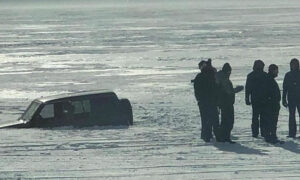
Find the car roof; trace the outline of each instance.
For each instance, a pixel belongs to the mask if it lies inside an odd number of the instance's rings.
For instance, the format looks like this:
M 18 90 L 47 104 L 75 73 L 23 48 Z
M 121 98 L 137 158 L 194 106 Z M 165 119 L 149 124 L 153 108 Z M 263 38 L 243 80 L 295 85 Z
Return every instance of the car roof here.
M 35 99 L 34 101 L 38 101 L 43 103 L 47 103 L 52 102 L 59 101 L 71 98 L 83 96 L 101 95 L 108 96 L 112 96 L 117 97 L 115 93 L 113 91 L 105 89 L 100 89 L 102 90 L 85 91 L 70 93 L 61 94 L 57 95 L 43 97 Z

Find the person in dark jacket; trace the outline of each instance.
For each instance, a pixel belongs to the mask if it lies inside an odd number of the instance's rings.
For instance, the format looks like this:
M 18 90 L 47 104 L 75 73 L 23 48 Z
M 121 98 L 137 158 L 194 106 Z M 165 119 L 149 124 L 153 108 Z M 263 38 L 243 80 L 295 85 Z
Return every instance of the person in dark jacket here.
M 280 109 L 280 105 L 281 95 L 279 87 L 275 79 L 278 75 L 278 66 L 272 63 L 269 67 L 267 78 L 267 84 L 268 88 L 266 110 L 265 118 L 267 126 L 266 129 L 266 134 L 265 138 L 266 142 L 275 143 L 276 143 L 280 142 L 277 137 L 276 133 L 277 127 L 278 118 Z
M 295 58 L 291 60 L 290 65 L 290 71 L 286 73 L 284 78 L 283 85 L 283 92 L 282 103 L 284 107 L 288 107 L 289 109 L 289 133 L 288 137 L 296 138 L 296 132 L 297 128 L 296 127 L 296 117 L 295 119 L 296 108 L 297 108 L 299 116 L 300 116 L 300 79 L 299 60 Z
M 195 96 L 198 103 L 201 119 L 202 126 L 201 131 L 201 138 L 206 142 L 210 142 L 210 141 L 212 137 L 212 128 L 215 135 L 217 140 L 218 140 L 219 119 L 217 107 L 217 101 L 216 97 L 217 93 L 217 87 L 215 77 L 215 73 L 213 67 L 204 63 L 200 67 L 200 61 L 199 66 L 201 73 L 197 74 L 196 78 L 194 80 L 194 86 Z
M 243 90 L 243 86 L 238 86 L 234 89 L 231 81 L 230 77 L 232 69 L 229 63 L 225 63 L 221 71 L 217 72 L 216 77 L 217 82 L 219 89 L 220 87 L 219 101 L 219 105 L 221 112 L 220 136 L 220 141 L 232 143 L 236 143 L 235 142 L 231 140 L 230 135 L 231 137 L 231 132 L 233 128 L 234 120 L 234 108 L 233 104 L 235 103 L 235 93 L 237 93 Z
M 265 110 L 266 100 L 266 89 L 267 91 L 266 83 L 267 73 L 262 69 L 264 69 L 264 65 L 263 61 L 259 60 L 255 60 L 253 67 L 253 71 L 247 75 L 246 85 L 245 100 L 247 105 L 252 105 L 252 126 L 251 124 L 252 132 L 252 136 L 256 138 L 257 137 L 258 137 L 259 132 L 259 128 L 260 126 L 261 136 L 265 137 L 265 132 L 266 126 L 262 115 Z

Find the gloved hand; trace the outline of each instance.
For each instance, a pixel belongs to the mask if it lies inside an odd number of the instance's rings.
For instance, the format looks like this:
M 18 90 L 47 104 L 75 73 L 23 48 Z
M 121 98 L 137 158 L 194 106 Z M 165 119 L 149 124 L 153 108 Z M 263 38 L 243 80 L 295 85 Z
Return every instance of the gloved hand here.
M 285 107 L 289 106 L 288 105 L 287 101 L 284 99 L 283 98 L 282 105 Z
M 246 105 L 251 105 L 251 103 L 248 97 L 247 99 L 246 97 L 245 102 L 246 100 Z
M 240 86 L 236 86 L 236 88 L 234 88 L 235 93 L 237 93 L 243 90 L 244 88 L 244 86 L 238 85 Z

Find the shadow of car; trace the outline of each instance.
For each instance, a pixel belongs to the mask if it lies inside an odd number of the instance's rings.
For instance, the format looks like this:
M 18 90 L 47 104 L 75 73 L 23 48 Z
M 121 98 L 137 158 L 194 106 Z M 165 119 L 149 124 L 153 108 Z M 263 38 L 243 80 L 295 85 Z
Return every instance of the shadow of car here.
M 26 110 L 17 122 L 3 125 L 0 128 L 27 128 L 38 127 L 45 128 L 50 127 L 67 126 L 82 127 L 89 126 L 124 125 L 126 126 L 133 125 L 133 120 L 132 107 L 128 99 L 119 99 L 115 93 L 107 90 L 100 90 L 98 91 L 92 91 L 66 94 L 44 97 L 33 100 Z

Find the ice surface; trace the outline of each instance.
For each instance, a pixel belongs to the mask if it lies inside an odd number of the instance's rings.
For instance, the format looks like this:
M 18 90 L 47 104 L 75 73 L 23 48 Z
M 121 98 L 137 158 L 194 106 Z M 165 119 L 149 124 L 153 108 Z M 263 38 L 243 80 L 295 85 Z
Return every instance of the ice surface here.
M 45 179 L 277 179 L 299 179 L 300 161 L 299 139 L 287 139 L 288 129 L 288 111 L 281 107 L 278 129 L 278 137 L 287 142 L 282 145 L 272 145 L 265 143 L 262 138 L 252 139 L 250 130 L 251 118 L 251 108 L 244 105 L 244 92 L 237 94 L 235 108 L 235 123 L 232 135 L 237 144 L 205 143 L 200 139 L 200 118 L 190 81 L 198 73 L 197 65 L 200 60 L 211 58 L 218 69 L 227 61 L 233 66 L 232 78 L 234 85 L 243 85 L 247 74 L 252 70 L 253 59 L 263 59 L 267 66 L 273 62 L 279 65 L 279 75 L 277 79 L 281 88 L 283 76 L 289 69 L 288 65 L 291 58 L 300 56 L 299 27 L 300 2 L 295 0 L 280 1 L 276 0 L 259 1 L 219 0 L 188 1 L 154 0 L 150 2 L 145 0 L 113 1 L 87 1 L 79 0 L 47 1 L 27 0 L 25 4 L 20 1 L 0 1 L 0 123 L 12 122 L 19 117 L 31 100 L 43 96 L 85 90 L 112 89 L 121 97 L 129 98 L 132 103 L 134 115 L 134 127 L 96 127 L 77 129 L 70 127 L 47 129 L 0 129 L 0 179 L 24 179 L 28 178 Z

